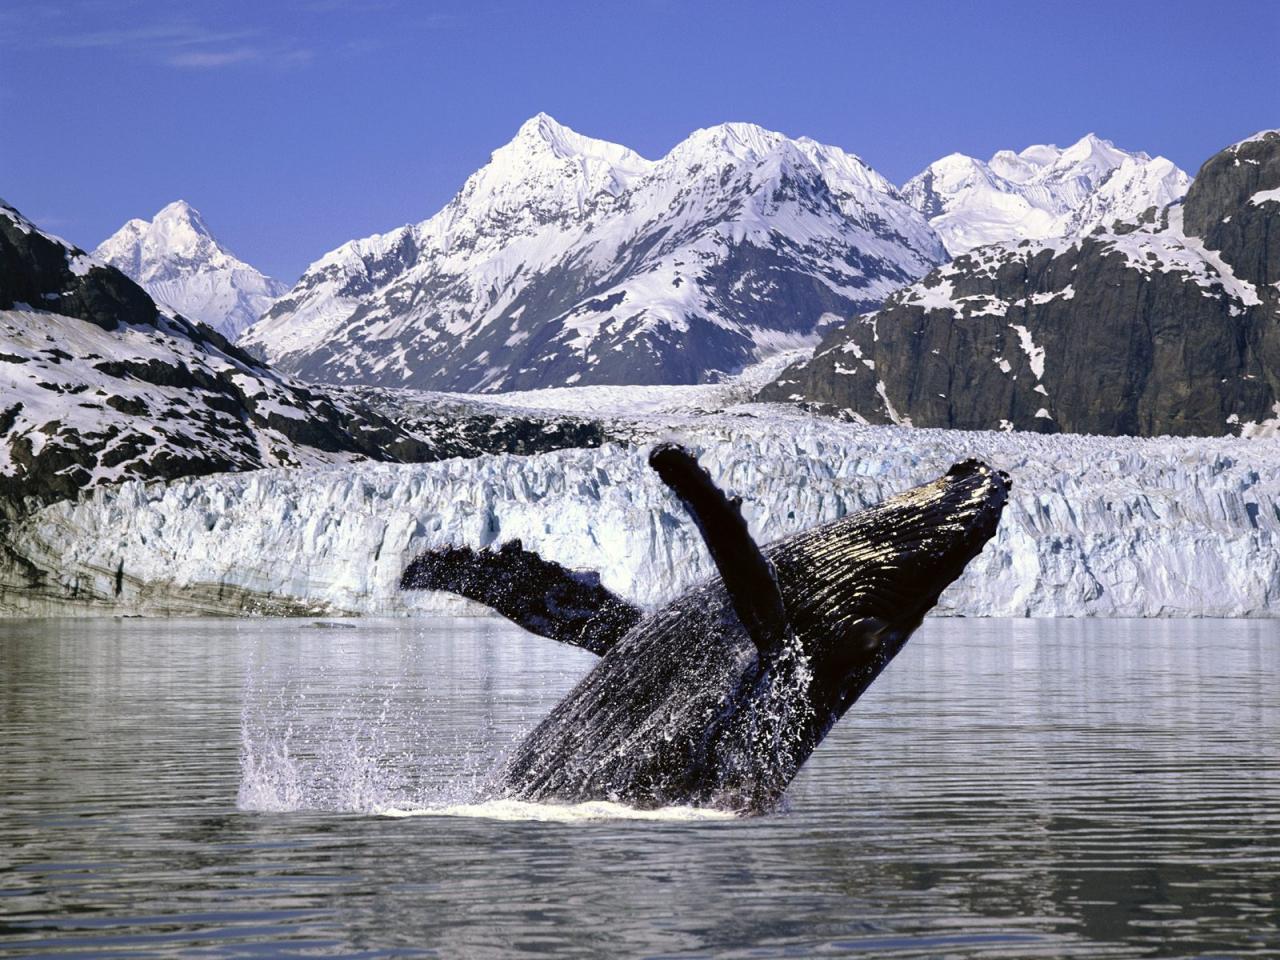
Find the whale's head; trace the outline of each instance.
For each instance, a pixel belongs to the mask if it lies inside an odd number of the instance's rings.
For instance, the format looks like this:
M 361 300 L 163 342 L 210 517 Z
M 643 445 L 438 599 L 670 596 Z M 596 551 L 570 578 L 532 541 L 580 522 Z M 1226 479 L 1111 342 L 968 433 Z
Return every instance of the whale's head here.
M 816 739 L 820 739 L 895 655 L 941 595 L 994 534 L 1010 488 L 1008 475 L 972 458 L 955 464 L 943 477 L 900 494 L 866 510 L 783 541 L 769 552 L 785 597 L 788 623 L 810 665 Z

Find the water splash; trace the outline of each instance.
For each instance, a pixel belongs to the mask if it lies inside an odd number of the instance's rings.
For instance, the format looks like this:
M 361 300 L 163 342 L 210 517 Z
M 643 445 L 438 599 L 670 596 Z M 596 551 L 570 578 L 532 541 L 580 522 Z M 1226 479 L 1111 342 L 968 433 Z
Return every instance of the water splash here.
M 372 811 L 380 816 L 398 818 L 431 816 L 440 817 L 465 817 L 503 821 L 527 821 L 573 823 L 619 820 L 674 822 L 705 821 L 731 821 L 739 819 L 739 814 L 732 811 L 704 807 L 672 806 L 654 809 L 642 809 L 615 802 L 595 801 L 573 804 L 540 803 L 507 799 L 495 799 L 485 801 L 409 809 L 393 807 Z
M 346 700 L 342 709 L 322 722 L 299 725 L 308 695 L 304 692 L 281 692 L 268 701 L 268 710 L 244 708 L 241 733 L 241 781 L 236 805 L 242 810 L 257 812 L 331 811 L 395 818 L 428 817 L 463 817 L 493 820 L 573 823 L 619 820 L 678 822 L 735 820 L 738 815 L 731 811 L 687 806 L 641 809 L 606 801 L 566 804 L 536 803 L 495 797 L 497 774 L 505 757 L 505 751 L 467 755 L 466 745 L 455 739 L 447 748 L 421 756 L 398 747 L 404 718 L 396 714 L 393 687 L 383 694 L 378 713 L 359 717 L 359 702 Z
M 501 739 L 483 725 L 466 735 L 444 729 L 448 705 L 390 679 L 369 681 L 353 688 L 322 665 L 305 674 L 272 675 L 252 668 L 247 675 L 241 719 L 240 782 L 236 803 L 241 810 L 261 812 L 321 811 L 367 813 L 390 809 L 415 809 L 476 801 L 485 795 L 505 755 Z
M 338 631 L 308 631 L 284 639 L 284 652 L 259 648 L 246 665 L 241 712 L 239 808 L 244 811 L 278 813 L 313 811 L 388 816 L 452 816 L 543 821 L 732 819 L 748 803 L 637 809 L 618 802 L 532 803 L 502 798 L 507 758 L 575 679 L 525 658 L 505 636 L 501 650 L 464 635 L 430 647 L 379 642 L 377 637 L 337 638 Z M 801 657 L 770 673 L 766 681 L 772 694 L 759 698 L 765 708 L 741 730 L 726 775 L 733 784 L 757 780 L 760 766 L 795 764 L 789 735 L 800 718 L 791 716 L 809 679 L 807 664 Z M 530 671 L 543 670 L 537 697 L 527 694 Z

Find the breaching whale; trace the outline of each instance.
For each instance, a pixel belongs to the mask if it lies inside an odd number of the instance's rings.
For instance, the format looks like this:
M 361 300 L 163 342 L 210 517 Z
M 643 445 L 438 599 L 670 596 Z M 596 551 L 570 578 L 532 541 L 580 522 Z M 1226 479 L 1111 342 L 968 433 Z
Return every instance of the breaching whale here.
M 1009 491 L 1009 476 L 974 459 L 956 463 L 944 476 L 857 513 L 759 548 L 751 538 L 737 498 L 728 499 L 688 452 L 674 444 L 658 444 L 648 462 L 689 510 L 720 573 L 649 616 L 604 589 L 596 575 L 569 571 L 511 543 L 496 552 L 453 547 L 422 554 L 404 572 L 402 588 L 449 590 L 491 607 L 533 632 L 603 653 L 601 661 L 513 751 L 496 790 L 504 798 L 550 802 L 617 801 L 640 807 L 698 804 L 755 813 L 773 807 L 810 753 L 897 653 L 941 594 L 994 534 Z

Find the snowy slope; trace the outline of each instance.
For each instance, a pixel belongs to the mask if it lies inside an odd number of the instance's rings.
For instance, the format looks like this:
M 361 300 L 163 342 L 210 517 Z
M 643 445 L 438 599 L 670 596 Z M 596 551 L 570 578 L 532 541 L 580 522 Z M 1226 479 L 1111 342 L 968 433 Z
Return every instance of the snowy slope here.
M 342 404 L 276 374 L 211 330 L 164 310 L 124 274 L 36 227 L 13 208 L 0 202 L 0 518 L 21 512 L 24 497 L 43 502 L 74 495 L 85 488 L 130 478 L 163 478 L 291 464 L 316 464 L 367 457 L 384 458 L 396 444 L 416 445 L 402 429 L 355 404 Z
M 323 392 L 274 372 L 209 329 L 158 307 L 142 288 L 116 270 L 38 228 L 10 206 L 0 203 L 0 562 L 4 556 L 4 524 L 37 503 L 74 497 L 87 488 L 134 478 L 148 480 L 286 465 L 317 465 L 361 459 L 422 461 L 494 451 L 520 451 L 597 445 L 604 439 L 597 425 L 562 417 L 553 422 L 505 413 L 476 415 L 427 403 L 389 419 L 373 409 L 387 404 L 343 391 Z
M 206 323 L 232 340 L 262 315 L 272 302 L 287 291 L 288 285 L 270 278 L 235 257 L 214 238 L 200 214 L 181 199 L 164 207 L 151 221 L 131 219 L 92 253 L 96 258 L 115 267 L 142 285 L 158 302 L 189 319 Z
M 335 469 L 274 470 L 179 481 L 166 487 L 129 483 L 47 508 L 16 531 L 15 548 L 38 567 L 53 571 L 42 595 L 0 593 L 0 608 L 31 612 L 155 612 L 272 610 L 377 613 L 464 609 L 446 596 L 398 591 L 399 574 L 420 550 L 444 544 L 493 545 L 513 538 L 565 565 L 600 571 L 606 586 L 649 607 L 672 597 L 713 569 L 693 525 L 645 464 L 646 443 L 655 437 L 675 437 L 697 448 L 714 478 L 742 496 L 750 528 L 764 541 L 832 519 L 942 472 L 952 461 L 975 455 L 1010 472 L 1015 489 L 996 538 L 941 600 L 940 613 L 1046 616 L 1276 615 L 1280 609 L 1280 449 L 1269 443 L 1237 439 L 1145 440 L 860 427 L 792 414 L 767 406 L 742 406 L 677 421 L 638 418 L 632 425 L 648 438 L 639 445 L 560 451 L 527 458 L 500 456 L 417 465 L 366 464 Z
M 794 140 L 749 124 L 727 124 L 696 132 L 660 160 L 650 161 L 621 146 L 582 136 L 540 114 L 522 127 L 437 215 L 421 223 L 345 245 L 312 264 L 295 287 L 243 336 L 242 343 L 286 370 L 317 381 L 471 391 L 495 391 L 594 383 L 698 383 L 781 349 L 814 343 L 818 325 L 868 308 L 944 259 L 945 252 L 933 231 L 886 180 L 852 154 L 805 139 Z
M 992 242 L 1065 236 L 1078 237 L 1118 219 L 1132 219 L 1151 206 L 1162 207 L 1185 195 L 1191 179 L 1167 159 L 1124 151 L 1090 133 L 1065 150 L 1051 145 L 1035 145 L 1018 152 L 1000 150 L 986 162 L 958 153 L 939 159 L 903 186 L 902 195 L 927 218 L 953 256 Z

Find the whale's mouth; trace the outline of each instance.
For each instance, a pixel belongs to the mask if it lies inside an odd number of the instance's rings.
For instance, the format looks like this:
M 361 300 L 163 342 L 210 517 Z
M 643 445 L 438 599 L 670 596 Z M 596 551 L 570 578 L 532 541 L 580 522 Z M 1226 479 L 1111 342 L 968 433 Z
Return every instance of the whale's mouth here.
M 1008 475 L 976 459 L 956 463 L 942 476 L 828 526 L 783 541 L 770 550 L 770 558 L 788 585 L 788 617 L 814 669 L 813 698 L 819 734 L 843 714 L 899 651 L 947 586 L 956 580 L 994 534 L 1011 486 Z
M 972 458 L 955 464 L 942 476 L 829 525 L 784 540 L 767 552 L 789 585 L 788 612 L 794 627 L 802 634 L 807 626 L 843 636 L 861 621 L 913 625 L 935 603 L 941 591 L 954 581 L 994 534 L 1011 486 L 1007 474 Z

